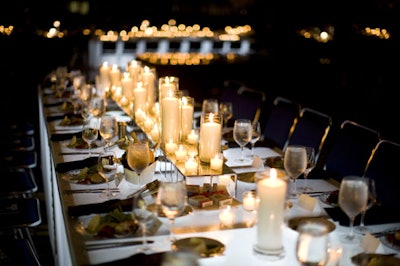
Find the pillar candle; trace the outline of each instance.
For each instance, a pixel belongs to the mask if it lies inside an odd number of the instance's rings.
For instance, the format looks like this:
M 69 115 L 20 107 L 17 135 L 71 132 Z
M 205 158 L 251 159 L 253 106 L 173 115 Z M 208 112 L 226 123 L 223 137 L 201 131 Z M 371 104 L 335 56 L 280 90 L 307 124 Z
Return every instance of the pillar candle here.
M 152 129 L 150 133 L 151 137 L 154 142 L 158 142 L 159 141 L 160 133 L 159 129 L 158 124 L 155 123 L 153 128 Z
M 111 69 L 109 73 L 110 76 L 111 86 L 118 86 L 120 85 L 121 73 L 121 72 L 118 65 L 114 64 L 113 64 Z
M 128 102 L 132 101 L 133 96 L 134 82 L 129 72 L 124 72 L 121 80 L 121 84 L 123 96 L 127 99 Z
M 180 132 L 179 96 L 179 94 L 175 94 L 174 92 L 170 92 L 170 94 L 162 99 L 161 109 L 162 107 L 161 116 L 162 116 L 161 123 L 161 127 L 162 143 L 166 143 L 171 140 L 177 143 L 179 142 Z
M 270 177 L 261 179 L 257 183 L 257 192 L 259 199 L 257 231 L 257 245 L 260 250 L 278 250 L 283 248 L 282 240 L 282 235 L 284 224 L 284 210 L 287 185 L 285 181 L 277 177 L 276 169 L 271 168 Z
M 156 95 L 155 89 L 156 91 L 155 84 L 155 79 L 156 77 L 154 68 L 150 68 L 147 66 L 145 66 L 141 75 L 141 80 L 143 84 L 143 87 L 146 88 L 147 92 L 147 100 L 148 106 L 152 107 L 156 99 Z
M 187 96 L 183 97 L 182 96 L 181 105 L 181 132 L 182 140 L 186 140 L 188 135 L 191 131 L 193 126 L 193 122 L 194 104 L 194 100 L 192 97 Z
M 221 125 L 220 114 L 209 113 L 207 114 L 202 114 L 202 122 L 200 126 L 200 134 L 199 153 L 199 157 L 202 162 L 209 163 L 213 155 L 220 152 L 221 145 L 222 123 Z M 219 116 L 219 119 L 216 119 L 216 116 Z
M 147 93 L 146 89 L 141 85 L 144 85 L 140 82 L 138 82 L 136 88 L 133 89 L 134 108 L 134 112 L 137 112 L 138 108 L 139 109 L 145 110 L 146 108 L 147 97 Z

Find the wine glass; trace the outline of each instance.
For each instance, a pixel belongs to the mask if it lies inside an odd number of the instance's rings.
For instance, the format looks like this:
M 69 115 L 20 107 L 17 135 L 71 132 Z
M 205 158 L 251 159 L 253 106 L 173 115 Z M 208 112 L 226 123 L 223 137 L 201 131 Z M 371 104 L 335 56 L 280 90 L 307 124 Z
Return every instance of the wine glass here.
M 175 237 L 173 232 L 174 228 L 174 224 L 175 218 L 183 212 L 186 207 L 187 197 L 186 185 L 184 181 L 173 181 L 161 182 L 160 186 L 158 190 L 157 198 L 157 202 L 160 209 L 169 220 L 170 222 L 170 236 L 169 238 L 171 242 L 175 241 Z
M 236 143 L 240 146 L 241 150 L 241 157 L 234 160 L 240 163 L 247 163 L 252 161 L 250 159 L 245 157 L 244 154 L 244 147 L 250 142 L 252 135 L 252 128 L 251 121 L 247 119 L 236 119 L 234 123 L 233 133 L 233 137 Z
M 232 102 L 221 102 L 219 105 L 219 110 L 223 117 L 223 127 L 226 128 L 228 127 L 228 122 L 233 116 L 233 107 Z
M 322 265 L 326 265 L 329 259 L 329 236 L 327 226 L 321 223 L 316 223 L 306 222 L 299 225 L 297 230 L 299 233 L 296 243 L 296 257 L 298 262 L 302 265 L 315 265 L 317 266 Z
M 259 122 L 257 121 L 253 121 L 251 125 L 252 127 L 252 133 L 250 142 L 251 144 L 251 152 L 250 157 L 253 157 L 255 154 L 254 155 L 255 143 L 260 139 L 261 135 L 261 127 Z
M 375 180 L 372 178 L 364 177 L 364 179 L 368 187 L 368 199 L 366 208 L 361 212 L 360 224 L 354 229 L 359 233 L 360 233 L 364 234 L 368 232 L 368 228 L 365 225 L 365 221 L 364 223 L 366 211 L 372 207 L 377 201 L 377 196 L 375 186 Z
M 208 99 L 204 99 L 202 103 L 202 112 L 203 114 L 212 112 L 213 113 L 219 113 L 219 109 L 218 100 L 214 98 L 210 98 Z
M 99 129 L 101 137 L 103 138 L 106 143 L 105 148 L 105 150 L 109 150 L 110 144 L 111 144 L 111 140 L 118 135 L 118 122 L 115 116 L 107 115 L 103 115 L 100 119 L 100 124 Z
M 91 152 L 92 145 L 95 140 L 97 140 L 98 136 L 98 126 L 97 119 L 92 119 L 88 118 L 83 121 L 82 135 L 82 139 L 88 144 L 88 157 L 91 157 L 92 153 Z
M 98 172 L 105 180 L 107 184 L 107 189 L 105 193 L 105 197 L 108 198 L 115 196 L 116 194 L 110 192 L 110 184 L 108 184 L 116 178 L 116 176 L 117 172 L 119 163 L 118 164 L 118 159 L 115 153 L 110 151 L 105 151 L 101 153 L 100 154 L 98 158 Z
M 150 161 L 150 149 L 147 141 L 140 141 L 136 140 L 138 141 L 131 142 L 128 147 L 127 152 L 127 162 L 130 168 L 136 172 L 139 178 L 138 179 L 138 184 L 143 184 L 146 182 L 141 182 L 141 180 L 140 176 L 143 170 L 149 165 Z
M 293 186 L 291 191 L 289 195 L 292 198 L 296 198 L 299 196 L 298 194 L 296 181 L 299 176 L 305 172 L 307 166 L 307 162 L 306 147 L 299 145 L 290 145 L 286 147 L 284 155 L 284 168 L 290 177 L 293 182 Z
M 142 230 L 142 234 L 143 246 L 136 249 L 137 252 L 149 253 L 149 251 L 153 251 L 153 248 L 148 245 L 147 238 L 147 229 L 152 225 L 155 218 L 154 214 L 149 207 L 155 203 L 155 199 L 151 193 L 140 193 L 133 197 L 133 203 L 132 214 L 133 218 L 137 221 L 140 226 Z
M 105 112 L 106 107 L 105 104 L 105 100 L 103 97 L 95 96 L 97 97 L 92 97 L 90 100 L 89 107 L 90 113 L 95 117 L 100 118 Z
M 298 189 L 305 192 L 314 190 L 312 188 L 307 186 L 307 179 L 310 172 L 315 168 L 316 160 L 315 153 L 315 149 L 312 147 L 308 146 L 304 148 L 306 148 L 307 160 L 307 165 L 306 169 L 303 174 L 304 179 L 304 183 L 303 187 L 301 187 Z
M 340 240 L 344 243 L 351 244 L 359 244 L 360 240 L 354 233 L 354 223 L 355 217 L 363 211 L 367 207 L 368 195 L 368 187 L 365 181 L 362 177 L 354 176 L 346 176 L 342 179 L 339 190 L 338 203 L 340 207 L 346 214 L 350 220 L 350 230 L 348 234 L 340 236 Z

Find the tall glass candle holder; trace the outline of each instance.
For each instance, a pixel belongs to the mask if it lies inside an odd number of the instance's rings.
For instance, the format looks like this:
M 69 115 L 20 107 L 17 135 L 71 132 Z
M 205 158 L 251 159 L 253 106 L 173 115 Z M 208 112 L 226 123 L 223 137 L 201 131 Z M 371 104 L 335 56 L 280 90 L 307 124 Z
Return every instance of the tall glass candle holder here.
M 259 202 L 257 214 L 257 243 L 255 244 L 253 249 L 256 255 L 260 255 L 269 260 L 277 260 L 282 259 L 285 255 L 285 251 L 283 245 L 284 209 L 285 210 L 287 187 L 287 181 L 277 177 L 276 169 L 272 168 L 270 171 L 269 176 L 265 175 L 261 175 L 257 182 L 257 194 L 259 198 Z
M 222 123 L 222 115 L 215 113 L 207 113 L 201 114 L 200 125 L 200 129 L 199 152 L 199 157 L 202 163 L 210 163 L 211 158 L 216 154 L 221 152 Z
M 168 91 L 174 91 L 179 90 L 179 78 L 174 76 L 163 76 L 158 79 L 159 82 L 158 87 L 159 93 L 158 97 L 160 102 L 163 97 L 164 97 L 164 95 L 168 94 Z
M 179 143 L 180 139 L 180 104 L 182 92 L 180 91 L 170 91 L 166 96 L 162 98 L 161 109 L 162 107 L 161 116 L 162 116 L 161 123 L 161 130 L 162 142 L 165 146 L 165 144 L 171 142 L 175 143 Z
M 182 142 L 187 141 L 188 135 L 190 134 L 193 127 L 193 123 L 194 105 L 194 97 L 184 96 L 181 99 L 181 107 L 180 105 L 181 111 L 181 136 Z

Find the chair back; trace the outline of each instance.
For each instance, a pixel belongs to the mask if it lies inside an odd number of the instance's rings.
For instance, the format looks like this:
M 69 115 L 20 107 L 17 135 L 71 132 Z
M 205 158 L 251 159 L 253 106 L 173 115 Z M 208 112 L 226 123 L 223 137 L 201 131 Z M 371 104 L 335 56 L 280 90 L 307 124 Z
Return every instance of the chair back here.
M 234 85 L 227 84 L 223 89 L 220 98 L 220 102 L 232 102 L 233 108 L 233 117 L 229 120 L 229 124 L 231 127 L 236 119 L 248 119 L 252 121 L 258 121 L 260 114 L 262 106 L 266 100 L 266 96 L 264 92 L 248 87 L 242 84 L 238 86 L 240 84 L 232 84 Z
M 399 205 L 400 199 L 400 176 L 399 172 L 400 144 L 389 140 L 380 140 L 372 152 L 365 170 L 364 176 L 375 179 L 376 190 L 378 201 L 382 206 L 391 208 L 400 209 Z
M 262 129 L 263 140 L 267 146 L 272 148 L 276 148 L 281 151 L 283 150 L 284 146 L 288 139 L 290 131 L 295 121 L 300 115 L 301 105 L 296 102 L 286 98 L 278 96 L 274 99 L 273 105 L 267 117 L 264 125 Z
M 332 141 L 330 148 L 326 155 L 325 162 L 323 169 L 328 177 L 332 178 L 339 182 L 340 182 L 343 176 L 352 175 L 362 176 L 372 151 L 380 139 L 380 133 L 377 131 L 365 126 L 349 120 L 346 120 L 342 122 L 336 135 Z
M 288 145 L 300 145 L 313 147 L 315 149 L 315 153 L 316 163 L 318 164 L 319 157 L 322 149 L 331 127 L 332 123 L 332 119 L 330 115 L 323 113 L 307 107 L 302 107 L 299 118 L 295 122 L 290 131 L 288 140 L 285 144 L 284 151 Z

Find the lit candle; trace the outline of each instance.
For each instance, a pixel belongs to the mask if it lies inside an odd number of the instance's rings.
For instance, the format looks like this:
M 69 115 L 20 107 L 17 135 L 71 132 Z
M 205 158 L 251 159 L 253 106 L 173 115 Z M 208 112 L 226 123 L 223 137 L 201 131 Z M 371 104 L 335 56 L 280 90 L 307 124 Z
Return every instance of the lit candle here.
M 167 141 L 172 140 L 177 143 L 179 142 L 180 130 L 180 125 L 179 102 L 179 97 L 180 95 L 178 91 L 175 92 L 171 92 L 165 97 L 162 100 L 161 108 L 162 108 L 161 114 L 162 118 L 161 122 L 161 126 L 162 142 L 166 143 Z
M 132 97 L 134 86 L 134 82 L 132 78 L 131 77 L 129 72 L 124 72 L 121 81 L 122 93 L 123 95 L 127 100 L 129 102 L 131 101 L 133 96 Z
M 222 171 L 223 165 L 223 157 L 222 153 L 216 153 L 210 160 L 210 169 L 217 171 Z
M 154 124 L 154 125 L 150 133 L 151 137 L 154 142 L 158 142 L 159 140 L 160 133 L 159 128 L 157 124 Z
M 146 93 L 147 98 L 147 102 L 148 102 L 150 106 L 152 106 L 156 98 L 155 95 L 155 70 L 154 68 L 150 68 L 147 66 L 145 66 L 141 75 L 141 80 L 143 83 L 143 87 L 145 87 L 147 91 L 147 95 Z
M 197 130 L 192 129 L 190 133 L 188 134 L 187 138 L 187 142 L 190 144 L 196 144 L 198 141 L 199 136 L 198 135 L 196 131 Z
M 257 198 L 256 193 L 255 191 L 244 191 L 242 197 L 242 199 L 243 209 L 249 211 L 255 211 L 257 208 L 258 202 Z
M 231 227 L 234 225 L 235 219 L 235 215 L 231 206 L 230 205 L 226 205 L 221 207 L 219 213 L 219 219 L 222 227 Z
M 193 126 L 193 122 L 194 104 L 194 98 L 187 96 L 183 96 L 181 102 L 181 131 L 182 139 L 185 140 L 190 132 Z
M 275 251 L 275 252 L 283 249 L 282 240 L 282 233 L 284 225 L 284 213 L 286 194 L 287 185 L 285 181 L 277 177 L 276 169 L 272 168 L 270 171 L 270 177 L 261 179 L 257 183 L 257 193 L 260 199 L 259 204 L 257 218 L 258 216 L 257 231 L 257 249 L 262 252 Z
M 220 152 L 221 144 L 222 124 L 221 126 L 220 114 L 209 113 L 207 114 L 201 114 L 204 120 L 200 126 L 200 137 L 199 154 L 200 160 L 204 162 L 209 163 L 212 156 L 215 154 Z M 215 118 L 219 115 L 219 119 Z
M 117 64 L 113 64 L 111 69 L 109 73 L 110 76 L 111 86 L 119 86 L 121 77 L 121 72 Z
M 152 119 L 148 117 L 147 117 L 145 121 L 144 122 L 144 131 L 146 132 L 150 132 L 153 127 L 153 123 L 154 124 Z
M 197 173 L 198 164 L 196 159 L 192 157 L 190 157 L 185 163 L 185 171 L 188 173 Z
M 146 106 L 147 98 L 147 92 L 145 88 L 143 88 L 143 84 L 140 82 L 138 82 L 136 88 L 134 89 L 133 90 L 134 106 L 134 110 L 135 112 L 139 109 L 145 110 Z
M 174 154 L 175 150 L 176 152 L 177 146 L 173 141 L 174 140 L 171 140 L 165 144 L 165 148 L 167 153 L 170 154 Z
M 181 145 L 180 144 L 177 150 L 175 150 L 175 157 L 177 161 L 181 161 L 185 160 L 187 153 L 186 149 Z

